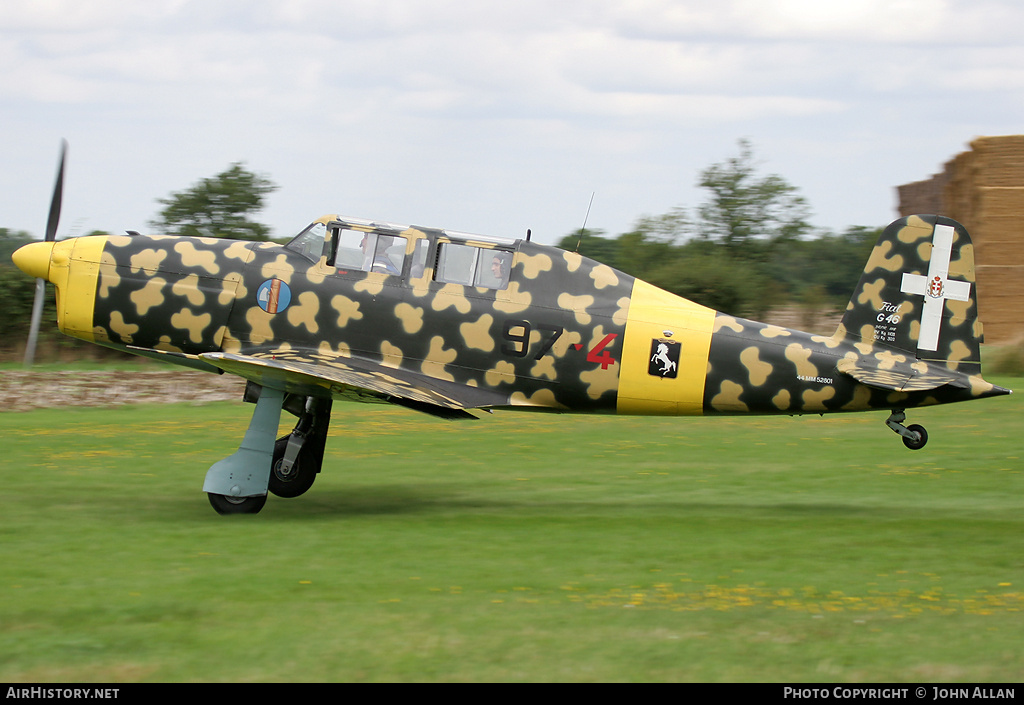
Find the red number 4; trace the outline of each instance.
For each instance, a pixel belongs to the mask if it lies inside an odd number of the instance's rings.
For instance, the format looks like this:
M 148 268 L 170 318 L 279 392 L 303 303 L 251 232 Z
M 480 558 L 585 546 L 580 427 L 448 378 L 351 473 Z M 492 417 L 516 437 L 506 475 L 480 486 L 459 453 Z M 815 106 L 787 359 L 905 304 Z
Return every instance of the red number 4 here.
M 602 370 L 606 370 L 609 366 L 614 365 L 616 361 L 609 352 L 605 350 L 606 346 L 613 342 L 618 334 L 607 334 L 604 339 L 588 352 L 586 360 L 592 363 L 597 363 L 601 365 Z

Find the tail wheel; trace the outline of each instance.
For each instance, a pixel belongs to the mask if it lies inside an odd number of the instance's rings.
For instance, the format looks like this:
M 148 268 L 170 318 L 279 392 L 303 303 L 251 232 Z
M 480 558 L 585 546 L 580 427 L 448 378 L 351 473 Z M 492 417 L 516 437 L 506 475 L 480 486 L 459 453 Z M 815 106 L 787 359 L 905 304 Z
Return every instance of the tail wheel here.
M 289 436 L 276 440 L 268 486 L 269 491 L 279 497 L 288 498 L 298 497 L 310 489 L 317 475 L 317 466 L 306 453 L 300 451 L 291 467 L 287 472 L 283 470 L 283 462 Z
M 913 433 L 917 437 L 913 439 L 902 435 L 903 444 L 908 448 L 912 450 L 917 450 L 923 448 L 927 442 L 928 438 L 928 434 L 923 426 L 917 424 L 913 424 L 907 427 L 907 430 Z

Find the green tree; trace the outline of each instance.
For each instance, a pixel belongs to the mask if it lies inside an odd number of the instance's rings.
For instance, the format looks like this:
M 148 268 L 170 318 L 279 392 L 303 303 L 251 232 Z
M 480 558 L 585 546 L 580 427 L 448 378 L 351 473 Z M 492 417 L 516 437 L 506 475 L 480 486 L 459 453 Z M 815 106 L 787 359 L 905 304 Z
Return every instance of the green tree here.
M 740 154 L 704 169 L 698 185 L 710 191 L 710 200 L 699 208 L 698 232 L 702 237 L 720 242 L 724 245 L 732 258 L 763 261 L 773 247 L 795 240 L 809 233 L 812 227 L 808 224 L 809 208 L 804 198 L 797 193 L 797 189 L 778 175 L 758 176 L 750 141 L 739 140 Z
M 824 234 L 814 239 L 796 241 L 784 248 L 779 248 L 773 253 L 771 270 L 775 279 L 781 283 L 792 298 L 840 310 L 844 309 L 863 271 L 864 266 L 883 229 L 853 226 L 841 234 Z
M 701 304 L 732 315 L 760 318 L 779 300 L 780 287 L 771 277 L 766 275 L 760 262 L 733 259 L 721 244 L 696 239 L 674 249 L 671 255 L 663 257 L 660 264 L 649 271 L 646 277 L 651 284 Z
M 579 252 L 673 293 L 729 314 L 759 319 L 778 306 L 798 304 L 812 312 L 844 308 L 881 230 L 854 226 L 840 234 L 814 233 L 808 222 L 810 208 L 794 187 L 777 175 L 759 176 L 750 143 L 741 139 L 739 155 L 701 171 L 700 185 L 711 193 L 710 199 L 698 209 L 696 219 L 691 219 L 683 208 L 675 208 L 663 215 L 641 217 L 631 231 L 613 237 L 601 237 L 600 230 L 569 234 L 558 243 L 561 248 Z
M 640 218 L 633 229 L 638 232 L 644 233 L 647 239 L 667 243 L 675 243 L 685 238 L 692 233 L 693 225 L 682 207 L 675 207 L 668 213 L 658 216 L 645 216 Z
M 577 252 L 582 255 L 618 269 L 622 269 L 618 261 L 618 243 L 616 239 L 605 237 L 602 230 L 583 229 L 566 235 L 557 243 L 557 247 L 570 252 Z
M 3 227 L 0 227 L 0 264 L 5 265 L 10 265 L 12 253 L 23 245 L 35 241 L 31 234 L 25 231 L 18 231 Z
M 0 320 L 0 344 L 6 349 L 24 341 L 24 337 L 28 332 L 36 284 L 34 279 L 25 275 L 12 264 L 11 257 L 12 253 L 23 245 L 33 242 L 31 235 L 23 231 L 14 231 L 7 228 L 0 228 L 0 286 L 5 293 L 5 314 Z
M 649 279 L 652 272 L 660 268 L 666 262 L 675 261 L 678 257 L 678 248 L 673 242 L 661 239 L 656 235 L 652 236 L 649 232 L 642 230 L 638 228 L 617 237 L 619 269 L 642 279 Z
M 211 178 L 203 179 L 189 189 L 174 193 L 170 197 L 157 201 L 165 206 L 157 220 L 151 221 L 150 225 L 165 234 L 214 237 L 264 241 L 269 239 L 270 230 L 267 226 L 250 220 L 249 215 L 261 209 L 266 195 L 277 189 L 276 185 L 266 178 L 248 170 L 240 163 L 234 163 L 225 171 Z

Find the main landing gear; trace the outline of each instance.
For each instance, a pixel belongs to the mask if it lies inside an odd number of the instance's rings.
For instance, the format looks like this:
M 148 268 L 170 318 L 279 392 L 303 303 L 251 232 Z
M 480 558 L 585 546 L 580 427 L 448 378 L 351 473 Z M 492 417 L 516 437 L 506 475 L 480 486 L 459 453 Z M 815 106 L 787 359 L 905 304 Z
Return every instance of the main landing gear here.
M 256 409 L 241 445 L 235 453 L 213 465 L 207 473 L 203 488 L 214 510 L 221 514 L 259 513 L 266 502 L 268 490 L 279 497 L 298 497 L 310 488 L 321 468 L 330 419 L 332 400 L 286 394 L 280 390 L 264 388 L 251 383 L 246 388 L 245 401 L 255 401 Z M 276 438 L 282 408 L 299 417 L 296 425 L 287 436 Z
M 321 469 L 329 425 L 332 400 L 307 397 L 305 401 L 302 413 L 298 414 L 299 419 L 291 433 L 276 440 L 268 484 L 269 491 L 282 498 L 292 498 L 300 496 L 310 488 Z
M 915 424 L 908 426 L 902 425 L 906 418 L 905 410 L 901 409 L 897 409 L 892 411 L 889 417 L 886 421 L 886 425 L 896 433 L 901 436 L 903 442 L 906 447 L 912 450 L 917 450 L 923 448 L 927 442 L 928 438 L 928 434 L 923 426 Z

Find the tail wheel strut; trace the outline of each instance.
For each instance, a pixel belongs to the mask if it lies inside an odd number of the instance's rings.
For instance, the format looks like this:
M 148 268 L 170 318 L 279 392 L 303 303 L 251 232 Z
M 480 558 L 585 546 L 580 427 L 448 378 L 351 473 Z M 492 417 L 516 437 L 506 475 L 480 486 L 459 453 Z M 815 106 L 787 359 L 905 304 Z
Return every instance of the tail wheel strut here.
M 892 411 L 889 417 L 886 421 L 886 425 L 896 433 L 901 436 L 903 442 L 906 447 L 912 450 L 917 450 L 923 448 L 927 442 L 928 438 L 927 432 L 923 426 L 916 424 L 904 427 L 903 423 L 906 419 L 905 409 L 898 409 Z

